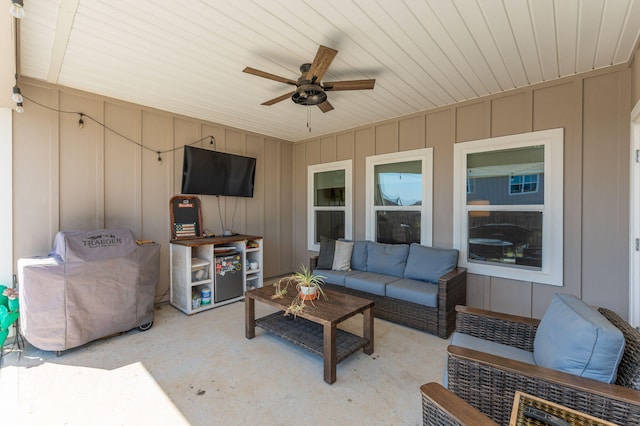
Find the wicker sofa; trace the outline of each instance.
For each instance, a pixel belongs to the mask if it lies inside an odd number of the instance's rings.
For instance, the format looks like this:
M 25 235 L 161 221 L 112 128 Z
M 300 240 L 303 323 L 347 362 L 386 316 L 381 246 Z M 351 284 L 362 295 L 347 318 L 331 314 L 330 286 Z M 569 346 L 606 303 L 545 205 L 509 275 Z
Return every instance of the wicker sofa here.
M 336 270 L 320 263 L 324 248 L 322 244 L 319 256 L 310 259 L 310 268 L 326 278 L 324 288 L 369 299 L 375 302 L 374 315 L 379 318 L 394 322 L 446 338 L 455 330 L 455 306 L 466 304 L 466 268 L 457 267 L 457 250 L 427 247 L 416 244 L 384 244 L 367 241 L 353 241 L 349 260 Z M 337 262 L 338 250 L 334 256 Z
M 448 347 L 447 376 L 447 388 L 459 397 L 501 425 L 509 424 L 514 395 L 517 390 L 620 425 L 640 425 L 640 352 L 640 333 L 612 311 L 599 307 L 599 312 L 622 332 L 624 339 L 624 351 L 619 363 L 614 383 L 608 383 L 518 361 L 454 345 Z M 534 350 L 534 340 L 540 324 L 540 320 L 493 312 L 470 307 L 458 306 L 456 318 L 456 332 L 530 351 Z M 423 393 L 423 413 L 431 412 L 433 404 Z M 430 414 L 425 414 L 425 424 L 430 424 L 427 418 Z

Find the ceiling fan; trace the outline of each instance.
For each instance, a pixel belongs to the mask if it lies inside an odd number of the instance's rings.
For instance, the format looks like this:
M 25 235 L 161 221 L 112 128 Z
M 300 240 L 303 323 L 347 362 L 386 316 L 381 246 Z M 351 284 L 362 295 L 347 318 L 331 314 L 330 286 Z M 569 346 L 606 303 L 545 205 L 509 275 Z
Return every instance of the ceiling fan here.
M 329 82 L 322 82 L 322 79 L 338 52 L 337 50 L 321 45 L 318 50 L 312 63 L 305 63 L 300 66 L 301 75 L 297 80 L 293 80 L 249 67 L 246 67 L 243 72 L 272 80 L 291 85 L 296 87 L 296 90 L 277 97 L 261 104 L 269 106 L 284 100 L 290 97 L 294 103 L 302 105 L 317 105 L 323 113 L 333 110 L 334 108 L 327 99 L 327 91 L 365 90 L 374 88 L 375 83 L 375 79 L 354 80 Z

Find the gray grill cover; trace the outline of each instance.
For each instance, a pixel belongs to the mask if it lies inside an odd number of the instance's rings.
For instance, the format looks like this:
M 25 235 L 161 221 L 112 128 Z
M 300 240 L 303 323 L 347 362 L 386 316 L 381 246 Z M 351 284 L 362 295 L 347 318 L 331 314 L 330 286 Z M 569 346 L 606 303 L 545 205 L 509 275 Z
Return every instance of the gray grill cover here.
M 21 332 L 32 345 L 43 350 L 60 351 L 79 346 L 93 340 L 128 330 L 153 321 L 155 291 L 159 276 L 159 264 L 160 246 L 155 243 L 138 245 L 131 231 L 127 229 L 102 229 L 104 230 L 59 232 L 56 236 L 52 250 L 47 258 L 27 258 L 18 260 L 18 269 L 20 288 L 20 318 Z

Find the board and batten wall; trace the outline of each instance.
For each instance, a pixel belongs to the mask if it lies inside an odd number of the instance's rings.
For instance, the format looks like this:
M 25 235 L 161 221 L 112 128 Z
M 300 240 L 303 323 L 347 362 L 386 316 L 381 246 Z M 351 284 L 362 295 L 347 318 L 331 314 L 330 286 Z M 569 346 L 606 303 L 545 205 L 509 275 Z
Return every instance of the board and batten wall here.
M 564 285 L 560 287 L 474 274 L 468 276 L 467 301 L 468 305 L 510 313 L 541 318 L 554 292 L 574 293 L 587 303 L 610 308 L 626 317 L 628 313 L 629 277 L 629 116 L 631 100 L 631 74 L 638 71 L 625 65 L 621 65 L 493 95 L 304 141 L 294 146 L 294 242 L 298 265 L 317 253 L 306 250 L 306 185 L 308 165 L 353 159 L 354 239 L 365 239 L 365 160 L 367 156 L 428 147 L 433 147 L 433 245 L 437 247 L 453 247 L 453 147 L 455 143 L 554 128 L 564 128 Z
M 292 207 L 291 188 L 293 144 L 288 142 L 205 121 L 177 115 L 76 90 L 23 78 L 20 86 L 26 98 L 24 114 L 13 114 L 13 266 L 19 258 L 46 255 L 52 247 L 53 239 L 58 231 L 122 227 L 131 229 L 136 238 L 152 240 L 161 244 L 160 280 L 156 292 L 156 301 L 168 300 L 170 219 L 169 201 L 172 196 L 180 194 L 183 153 L 182 147 L 209 135 L 215 136 L 216 150 L 258 158 L 254 198 L 201 196 L 203 227 L 219 235 L 223 232 L 218 207 L 226 226 L 236 232 L 264 236 L 264 277 L 276 276 L 292 271 Z M 79 128 L 79 114 L 59 113 L 33 103 L 29 99 L 56 110 L 83 112 L 84 126 Z M 212 149 L 208 138 L 194 146 Z M 171 151 L 161 154 L 162 162 L 158 162 L 157 151 Z M 141 148 L 138 144 L 148 147 L 151 151 Z

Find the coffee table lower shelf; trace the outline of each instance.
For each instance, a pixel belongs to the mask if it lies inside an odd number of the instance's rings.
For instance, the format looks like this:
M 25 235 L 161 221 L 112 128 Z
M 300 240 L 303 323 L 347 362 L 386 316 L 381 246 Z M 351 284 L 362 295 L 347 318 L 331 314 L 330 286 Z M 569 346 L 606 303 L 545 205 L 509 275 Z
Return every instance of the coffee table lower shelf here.
M 282 310 L 256 320 L 256 325 L 267 332 L 276 335 L 309 351 L 317 355 L 323 356 L 323 326 L 300 317 L 284 316 Z M 336 329 L 336 362 L 339 363 L 353 353 L 365 347 L 369 342 L 369 340 L 340 329 Z

